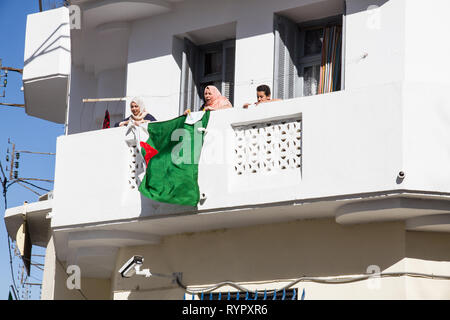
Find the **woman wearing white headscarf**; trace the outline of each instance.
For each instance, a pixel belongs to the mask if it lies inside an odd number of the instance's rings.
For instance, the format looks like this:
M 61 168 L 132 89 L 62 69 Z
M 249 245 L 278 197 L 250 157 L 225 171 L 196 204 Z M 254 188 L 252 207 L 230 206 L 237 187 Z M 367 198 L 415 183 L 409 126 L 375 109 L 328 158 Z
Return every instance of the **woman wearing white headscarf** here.
M 131 113 L 131 115 L 127 118 L 118 123 L 116 123 L 115 127 L 123 126 L 127 126 L 128 125 L 131 120 L 133 124 L 138 125 L 156 120 L 152 115 L 145 110 L 145 107 L 143 102 L 142 99 L 138 98 L 133 98 L 130 103 Z

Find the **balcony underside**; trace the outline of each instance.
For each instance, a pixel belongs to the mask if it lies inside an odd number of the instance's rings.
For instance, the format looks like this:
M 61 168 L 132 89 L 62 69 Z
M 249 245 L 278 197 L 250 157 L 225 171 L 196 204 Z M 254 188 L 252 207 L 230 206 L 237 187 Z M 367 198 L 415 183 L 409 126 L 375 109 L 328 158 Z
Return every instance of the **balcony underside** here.
M 236 208 L 228 208 L 155 217 L 145 217 L 103 225 L 93 225 L 77 226 L 59 229 L 54 229 L 58 258 L 68 264 L 76 264 L 81 266 L 86 276 L 103 278 L 111 275 L 118 250 L 122 247 L 150 245 L 159 243 L 164 236 L 187 233 L 204 232 L 230 228 L 241 228 L 249 226 L 289 222 L 308 219 L 334 218 L 342 225 L 349 225 L 357 223 L 369 223 L 401 221 L 405 222 L 405 229 L 413 231 L 427 231 L 450 232 L 450 195 L 427 195 L 404 191 L 406 192 L 388 192 L 376 194 L 355 195 L 346 197 L 337 197 L 326 199 L 313 199 L 303 202 L 280 203 L 271 205 Z M 355 208 L 361 208 L 358 213 Z
M 27 225 L 31 243 L 33 245 L 46 247 L 51 235 L 50 224 L 51 220 L 49 216 L 48 216 L 52 209 L 52 200 L 46 200 L 28 204 L 23 206 L 11 208 L 6 210 L 4 219 L 7 231 L 12 240 L 16 241 L 16 236 L 19 229 L 26 220 Z

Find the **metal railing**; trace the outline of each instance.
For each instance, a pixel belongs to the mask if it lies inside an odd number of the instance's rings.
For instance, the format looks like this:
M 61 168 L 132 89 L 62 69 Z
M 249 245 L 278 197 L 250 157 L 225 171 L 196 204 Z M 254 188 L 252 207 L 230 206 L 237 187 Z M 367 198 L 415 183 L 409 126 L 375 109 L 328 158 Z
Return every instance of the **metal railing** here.
M 279 291 L 275 290 L 260 292 L 259 293 L 257 289 L 254 293 L 249 291 L 243 292 L 232 292 L 228 291 L 227 293 L 217 292 L 219 293 L 204 293 L 204 292 L 197 294 L 192 294 L 192 300 L 196 300 L 196 296 L 200 300 L 204 301 L 207 300 L 213 301 L 214 300 L 237 300 L 235 301 L 244 300 L 298 300 L 298 298 L 301 300 L 305 300 L 305 290 L 304 288 L 301 295 L 302 296 L 298 297 L 299 291 L 294 288 L 289 290 L 284 289 Z M 184 300 L 188 300 L 188 295 L 184 294 Z

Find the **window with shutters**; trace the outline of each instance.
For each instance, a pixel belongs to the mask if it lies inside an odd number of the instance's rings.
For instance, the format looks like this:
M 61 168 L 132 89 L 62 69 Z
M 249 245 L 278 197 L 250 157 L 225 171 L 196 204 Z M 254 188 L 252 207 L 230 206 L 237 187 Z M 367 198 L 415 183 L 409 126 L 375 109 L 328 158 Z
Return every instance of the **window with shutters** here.
M 341 89 L 342 65 L 342 15 L 331 17 L 309 22 L 298 24 L 283 16 L 276 15 L 274 24 L 275 42 L 274 85 L 274 98 L 287 99 L 337 91 Z
M 234 97 L 235 51 L 235 40 L 229 40 L 198 46 L 186 38 L 182 63 L 182 74 L 180 104 L 180 115 L 188 108 L 194 111 L 198 111 L 204 103 L 203 98 L 203 92 L 205 87 L 209 85 L 213 85 L 217 87 L 222 95 L 226 96 L 233 105 Z

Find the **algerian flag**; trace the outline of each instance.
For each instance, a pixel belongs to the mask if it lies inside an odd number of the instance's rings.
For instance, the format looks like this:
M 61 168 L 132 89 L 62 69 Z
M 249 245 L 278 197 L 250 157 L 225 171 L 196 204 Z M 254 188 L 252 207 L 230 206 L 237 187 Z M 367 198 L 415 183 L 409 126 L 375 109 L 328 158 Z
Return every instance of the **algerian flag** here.
M 198 184 L 198 164 L 203 143 L 205 131 L 209 118 L 209 111 L 191 113 L 187 116 L 183 116 L 170 120 L 162 122 L 150 122 L 147 129 L 149 136 L 148 141 L 139 143 L 142 149 L 142 153 L 147 165 L 146 173 L 139 187 L 139 191 L 145 196 L 156 201 L 161 202 L 183 205 L 195 206 L 199 203 L 200 195 Z

